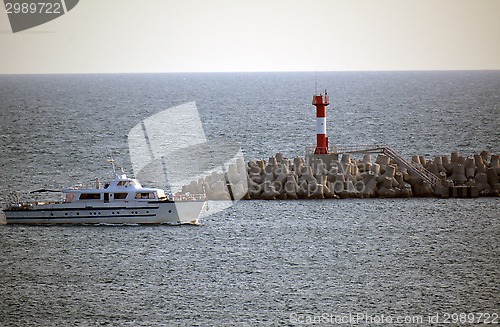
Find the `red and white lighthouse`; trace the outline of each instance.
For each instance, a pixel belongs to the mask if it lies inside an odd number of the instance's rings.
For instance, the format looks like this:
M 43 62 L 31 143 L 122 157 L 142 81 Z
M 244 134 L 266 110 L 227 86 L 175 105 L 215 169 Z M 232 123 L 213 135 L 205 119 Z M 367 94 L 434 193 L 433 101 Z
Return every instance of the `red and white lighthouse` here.
M 326 108 L 329 104 L 329 98 L 325 89 L 325 95 L 314 95 L 313 98 L 312 103 L 316 108 L 316 122 L 317 140 L 317 144 L 315 149 L 314 154 L 328 154 L 328 138 L 326 134 Z

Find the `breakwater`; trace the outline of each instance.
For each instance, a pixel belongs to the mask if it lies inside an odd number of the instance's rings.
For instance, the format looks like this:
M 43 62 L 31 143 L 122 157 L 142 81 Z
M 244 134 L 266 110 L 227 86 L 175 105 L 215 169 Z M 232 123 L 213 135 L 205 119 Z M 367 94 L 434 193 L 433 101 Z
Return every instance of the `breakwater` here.
M 241 159 L 229 165 L 226 172 L 216 172 L 182 187 L 182 194 L 205 193 L 210 200 L 250 199 L 260 200 L 289 199 L 375 198 L 446 197 L 463 197 L 500 196 L 500 156 L 486 152 L 465 156 L 453 151 L 450 156 L 435 156 L 432 160 L 421 156 L 412 156 L 410 160 L 406 160 L 394 150 L 386 146 L 364 147 L 337 148 L 330 154 L 307 154 L 303 157 L 287 158 L 282 153 L 278 153 L 267 160 L 251 160 L 246 163 Z

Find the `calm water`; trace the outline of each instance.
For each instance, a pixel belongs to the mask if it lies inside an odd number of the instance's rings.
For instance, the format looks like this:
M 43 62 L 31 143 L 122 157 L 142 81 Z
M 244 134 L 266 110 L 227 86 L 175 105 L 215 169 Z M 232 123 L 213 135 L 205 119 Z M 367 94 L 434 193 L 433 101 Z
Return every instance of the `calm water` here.
M 0 226 L 0 323 L 7 326 L 137 325 L 294 325 L 297 318 L 364 313 L 373 316 L 422 316 L 425 322 L 429 315 L 452 313 L 500 313 L 500 201 L 497 197 L 469 200 L 453 199 L 282 201 L 241 201 L 224 211 L 203 217 L 201 227 L 81 227 Z M 347 144 L 388 143 L 407 156 L 418 154 L 434 156 L 457 150 L 467 155 L 485 150 L 500 153 L 500 72 L 382 72 L 378 73 L 304 73 L 108 75 L 0 76 L 0 206 L 10 191 L 64 187 L 99 176 L 109 177 L 106 155 L 111 148 L 117 150 L 119 161 L 130 171 L 126 135 L 133 126 L 146 117 L 176 105 L 196 100 L 207 138 L 229 138 L 240 143 L 247 160 L 266 158 L 279 150 L 290 157 L 304 154 L 304 147 L 315 142 L 315 111 L 310 102 L 316 79 L 320 89 L 328 88 L 332 103 L 328 111 L 330 143 Z

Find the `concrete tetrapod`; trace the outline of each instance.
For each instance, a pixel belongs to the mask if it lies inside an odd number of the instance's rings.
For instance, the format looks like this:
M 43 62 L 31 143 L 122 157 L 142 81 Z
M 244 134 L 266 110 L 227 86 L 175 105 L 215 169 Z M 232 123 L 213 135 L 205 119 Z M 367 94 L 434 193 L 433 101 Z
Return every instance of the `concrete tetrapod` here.
M 245 165 L 242 159 L 230 165 L 226 173 L 213 173 L 206 177 L 190 183 L 182 188 L 182 193 L 201 193 L 205 191 L 208 198 L 212 200 L 229 199 L 232 195 L 234 199 L 313 199 L 363 197 L 369 198 L 378 197 L 418 197 L 439 196 L 443 197 L 462 196 L 498 196 L 500 192 L 500 156 L 492 155 L 488 161 L 488 151 L 466 157 L 455 151 L 449 156 L 435 156 L 431 159 L 420 156 L 412 156 L 412 161 L 422 166 L 439 178 L 435 189 L 418 175 L 383 154 L 378 154 L 374 163 L 370 154 L 364 154 L 360 160 L 355 160 L 351 154 L 344 154 L 339 161 L 337 156 L 324 155 L 320 158 L 310 157 L 305 159 L 299 156 L 289 160 L 280 152 L 266 160 L 251 160 Z

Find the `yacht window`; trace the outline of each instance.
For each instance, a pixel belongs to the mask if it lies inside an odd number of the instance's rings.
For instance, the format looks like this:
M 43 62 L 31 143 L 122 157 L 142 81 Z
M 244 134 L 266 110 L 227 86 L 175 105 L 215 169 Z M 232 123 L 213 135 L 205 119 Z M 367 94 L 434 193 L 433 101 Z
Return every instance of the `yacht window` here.
M 81 193 L 79 199 L 82 200 L 99 200 L 100 198 L 100 193 Z
M 133 186 L 137 185 L 137 182 L 133 180 L 129 180 L 131 181 L 119 181 L 117 184 L 117 186 L 123 186 L 127 187 L 129 186 Z
M 137 199 L 155 199 L 154 193 L 152 192 L 144 192 L 142 193 L 137 193 L 135 197 Z
M 114 198 L 115 200 L 118 199 L 122 200 L 127 198 L 128 193 L 114 193 Z

